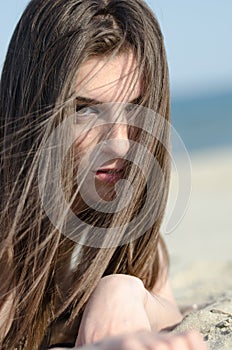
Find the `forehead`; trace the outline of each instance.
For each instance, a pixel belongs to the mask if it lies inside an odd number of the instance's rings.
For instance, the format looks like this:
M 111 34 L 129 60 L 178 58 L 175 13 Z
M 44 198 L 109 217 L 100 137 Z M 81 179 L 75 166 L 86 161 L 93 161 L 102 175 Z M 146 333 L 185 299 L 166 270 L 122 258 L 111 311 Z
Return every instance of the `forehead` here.
M 140 96 L 141 92 L 141 79 L 139 79 L 139 73 L 136 60 L 132 53 L 123 53 L 113 57 L 96 56 L 90 59 L 81 65 L 77 76 L 75 88 L 77 96 L 85 97 L 105 103 L 110 102 L 129 102 Z

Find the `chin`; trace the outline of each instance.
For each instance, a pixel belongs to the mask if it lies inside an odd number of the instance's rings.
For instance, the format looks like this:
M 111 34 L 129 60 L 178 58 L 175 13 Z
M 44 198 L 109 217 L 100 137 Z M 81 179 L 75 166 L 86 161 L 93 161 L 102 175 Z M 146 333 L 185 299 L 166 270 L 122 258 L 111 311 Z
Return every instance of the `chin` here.
M 113 200 L 115 198 L 116 194 L 114 188 L 114 186 L 109 186 L 109 188 L 106 188 L 106 186 L 103 188 L 96 188 L 96 190 L 100 198 L 105 201 L 109 202 Z

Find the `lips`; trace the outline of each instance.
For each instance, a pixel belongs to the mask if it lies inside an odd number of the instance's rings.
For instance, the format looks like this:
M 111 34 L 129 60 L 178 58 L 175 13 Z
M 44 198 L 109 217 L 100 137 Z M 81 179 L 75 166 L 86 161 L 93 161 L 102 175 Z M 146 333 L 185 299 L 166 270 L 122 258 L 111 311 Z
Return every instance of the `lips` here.
M 114 168 L 115 169 L 100 169 L 96 171 L 95 176 L 97 180 L 108 183 L 114 184 L 119 180 L 122 178 L 122 169 L 118 169 Z

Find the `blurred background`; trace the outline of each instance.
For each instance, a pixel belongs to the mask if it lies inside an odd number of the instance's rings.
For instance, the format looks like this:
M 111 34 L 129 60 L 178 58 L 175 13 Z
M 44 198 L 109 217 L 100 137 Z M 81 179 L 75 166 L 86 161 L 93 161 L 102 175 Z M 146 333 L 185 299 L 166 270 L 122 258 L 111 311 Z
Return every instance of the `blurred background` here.
M 231 43 L 232 25 L 232 4 L 231 0 L 213 1 L 207 0 L 203 1 L 197 0 L 193 1 L 177 0 L 173 1 L 165 0 L 147 0 L 148 4 L 152 7 L 160 23 L 164 35 L 167 51 L 170 72 L 172 103 L 172 119 L 174 127 L 182 138 L 190 155 L 192 170 L 192 190 L 185 216 L 173 232 L 165 236 L 173 262 L 172 266 L 180 270 L 194 261 L 207 261 L 212 262 L 212 271 L 215 261 L 225 262 L 232 261 L 232 47 Z M 177 177 L 173 173 L 171 189 L 177 188 Z M 170 203 L 174 199 L 171 190 Z M 203 264 L 199 264 L 198 274 L 201 269 Z M 183 179 L 179 186 L 185 186 Z
M 171 234 L 165 236 L 175 267 L 195 260 L 226 261 L 231 259 L 232 245 L 232 47 L 231 43 L 232 25 L 232 4 L 231 0 L 214 1 L 210 0 L 196 0 L 192 1 L 178 0 L 147 0 L 159 20 L 165 40 L 170 71 L 173 125 L 183 140 L 190 156 L 192 167 L 192 191 L 187 210 L 182 220 Z M 14 28 L 28 0 L 9 0 L 0 3 L 0 67 L 2 67 L 8 43 Z M 174 175 L 171 186 L 176 186 L 176 180 Z M 174 200 L 170 194 L 169 202 Z

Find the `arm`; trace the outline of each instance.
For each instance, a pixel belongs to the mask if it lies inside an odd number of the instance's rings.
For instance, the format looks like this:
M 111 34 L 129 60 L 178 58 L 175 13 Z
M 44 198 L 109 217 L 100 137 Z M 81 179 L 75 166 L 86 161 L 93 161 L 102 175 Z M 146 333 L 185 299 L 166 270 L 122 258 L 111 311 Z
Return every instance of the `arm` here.
M 93 350 L 87 346 L 97 344 L 96 350 L 116 350 L 155 349 L 159 349 L 159 345 L 166 344 L 167 350 L 205 350 L 206 348 L 199 333 L 186 333 L 182 335 L 171 335 L 167 333 L 158 333 L 159 330 L 169 325 L 179 322 L 182 318 L 171 292 L 167 281 L 160 290 L 154 289 L 157 295 L 159 294 L 159 301 L 150 294 L 144 287 L 142 281 L 135 277 L 126 275 L 111 275 L 106 277 L 102 278 L 89 300 L 86 306 L 81 323 L 76 343 L 76 347 L 81 347 L 85 345 L 82 350 Z M 162 304 L 159 302 L 162 298 Z M 136 345 L 137 347 L 132 346 L 131 344 Z
M 173 309 L 173 315 L 170 319 L 170 324 L 176 321 L 180 314 L 174 299 L 168 281 L 158 291 L 155 287 L 156 299 L 144 288 L 143 284 L 138 278 L 124 275 L 112 275 L 103 278 L 92 295 L 87 305 L 85 310 L 75 348 L 73 350 L 157 350 L 163 348 L 170 350 L 207 350 L 206 346 L 203 342 L 199 333 L 195 332 L 190 332 L 179 335 L 171 335 L 164 333 L 151 332 L 146 312 L 145 307 L 150 309 L 148 313 L 166 319 L 169 311 Z M 163 301 L 162 308 L 159 301 L 157 306 L 157 294 Z M 55 350 L 69 350 L 66 348 L 55 348 Z M 169 322 L 164 321 L 163 325 L 169 324 Z M 113 334 L 119 335 L 112 337 Z M 144 328 L 144 331 L 139 330 Z
M 80 346 L 102 340 L 104 338 L 108 336 L 115 336 L 119 334 L 142 330 L 151 330 L 150 324 L 144 306 L 144 287 L 142 281 L 136 277 L 120 274 L 115 274 L 109 276 L 103 277 L 100 281 L 97 287 L 91 296 L 85 308 L 81 322 L 77 339 L 76 346 Z

